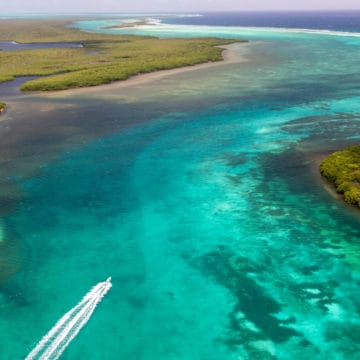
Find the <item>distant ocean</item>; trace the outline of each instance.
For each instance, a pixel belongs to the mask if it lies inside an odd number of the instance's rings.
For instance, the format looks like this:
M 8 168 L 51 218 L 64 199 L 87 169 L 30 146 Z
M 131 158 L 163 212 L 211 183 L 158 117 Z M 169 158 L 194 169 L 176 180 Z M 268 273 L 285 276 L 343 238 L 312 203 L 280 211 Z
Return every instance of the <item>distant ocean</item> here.
M 312 12 L 308 11 L 290 12 L 286 11 L 276 12 L 213 12 L 194 14 L 196 16 L 189 16 L 169 17 L 162 20 L 169 24 L 194 25 L 223 26 L 264 27 L 298 29 L 310 29 L 349 32 L 360 32 L 360 10 L 354 11 L 318 11 Z
M 205 12 L 181 14 L 169 13 L 105 13 L 95 14 L 91 13 L 51 14 L 38 14 L 34 13 L 30 14 L 0 14 L 0 18 L 4 19 L 19 18 L 59 18 L 68 17 L 79 18 L 114 19 L 118 19 L 148 17 L 161 18 L 164 23 L 182 25 L 232 26 L 255 27 L 322 30 L 346 32 L 360 32 L 360 10 L 354 10 L 350 11 L 279 11 L 263 12 L 259 11 L 253 12 Z

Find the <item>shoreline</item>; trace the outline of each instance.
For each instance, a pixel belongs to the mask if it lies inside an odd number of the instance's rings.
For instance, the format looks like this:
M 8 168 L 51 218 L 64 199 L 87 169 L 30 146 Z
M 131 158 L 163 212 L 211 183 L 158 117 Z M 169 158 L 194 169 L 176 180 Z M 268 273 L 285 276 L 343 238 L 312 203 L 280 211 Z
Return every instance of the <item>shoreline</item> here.
M 360 145 L 353 145 L 336 151 L 331 153 L 331 154 L 324 158 L 319 167 L 320 173 L 326 180 L 332 184 L 335 190 L 347 204 L 355 207 L 360 210 L 360 197 L 358 176 L 358 172 L 360 156 Z
M 335 184 L 328 179 L 323 175 L 321 174 L 320 169 L 320 165 L 324 159 L 330 155 L 334 151 L 320 151 L 322 152 L 317 152 L 309 157 L 309 169 L 312 174 L 314 181 L 316 181 L 328 195 L 328 196 L 332 198 L 336 204 L 341 205 L 347 208 L 354 216 L 358 218 L 360 209 L 358 206 L 350 204 L 344 200 L 344 194 L 337 192 Z
M 2 41 L 22 43 L 31 48 L 26 54 L 27 60 L 24 66 L 24 53 L 17 51 L 5 51 L 1 57 L 4 61 L 2 68 L 2 82 L 26 75 L 37 75 L 41 77 L 22 84 L 21 90 L 31 92 L 70 90 L 76 88 L 96 86 L 127 79 L 138 74 L 154 72 L 161 69 L 169 69 L 212 61 L 222 61 L 222 50 L 220 46 L 248 40 L 239 40 L 210 37 L 189 38 L 189 37 L 172 39 L 132 35 L 91 33 L 74 28 L 70 28 L 65 20 L 53 22 L 49 20 L 39 21 L 31 19 L 24 23 L 17 21 L 6 23 L 0 21 L 0 28 L 3 34 Z M 82 44 L 82 49 L 69 48 L 70 44 Z M 67 47 L 54 48 L 65 43 Z M 50 43 L 55 46 L 42 46 Z
M 222 54 L 222 60 L 197 64 L 195 65 L 186 66 L 165 70 L 159 70 L 152 72 L 139 74 L 131 77 L 125 80 L 120 80 L 105 84 L 94 86 L 52 91 L 25 91 L 24 94 L 29 95 L 33 94 L 46 96 L 59 95 L 85 94 L 95 92 L 101 90 L 119 89 L 146 84 L 150 82 L 170 76 L 215 67 L 238 63 L 247 62 L 248 58 L 244 55 L 237 54 L 234 48 L 240 45 L 244 47 L 249 45 L 249 42 L 241 43 L 243 42 L 235 42 L 228 45 L 217 46 L 223 49 Z

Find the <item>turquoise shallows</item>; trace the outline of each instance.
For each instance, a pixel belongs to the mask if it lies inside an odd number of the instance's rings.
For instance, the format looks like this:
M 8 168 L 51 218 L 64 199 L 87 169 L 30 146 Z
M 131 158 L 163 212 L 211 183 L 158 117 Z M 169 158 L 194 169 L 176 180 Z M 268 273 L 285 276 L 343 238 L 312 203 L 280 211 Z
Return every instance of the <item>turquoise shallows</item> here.
M 38 176 L 18 181 L 26 196 L 15 211 L 3 219 L 4 232 L 20 240 L 23 257 L 18 273 L 3 285 L 0 300 L 2 314 L 0 321 L 1 358 L 8 359 L 23 358 L 62 315 L 77 302 L 92 284 L 112 276 L 113 287 L 84 329 L 64 353 L 63 359 L 219 360 L 252 359 L 358 359 L 360 355 L 359 239 L 360 231 L 359 214 L 326 191 L 317 171 L 317 164 L 326 153 L 359 141 L 360 100 L 359 50 L 360 38 L 318 34 L 253 30 L 257 41 L 236 49 L 249 61 L 177 75 L 129 89 L 99 90 L 97 94 L 68 97 L 61 95 L 47 99 L 55 106 L 53 117 L 64 116 L 63 103 L 70 103 L 83 114 L 81 121 L 91 129 L 96 119 L 113 130 L 89 143 L 79 136 L 78 145 L 43 165 Z M 86 110 L 93 96 L 107 106 L 93 105 L 99 112 Z M 233 37 L 251 37 L 236 28 L 231 30 Z M 122 128 L 123 119 L 134 121 L 138 125 Z M 204 35 L 215 35 L 223 29 L 213 27 Z M 200 34 L 192 26 L 185 30 L 192 36 Z M 180 31 L 179 26 L 173 25 L 165 31 Z

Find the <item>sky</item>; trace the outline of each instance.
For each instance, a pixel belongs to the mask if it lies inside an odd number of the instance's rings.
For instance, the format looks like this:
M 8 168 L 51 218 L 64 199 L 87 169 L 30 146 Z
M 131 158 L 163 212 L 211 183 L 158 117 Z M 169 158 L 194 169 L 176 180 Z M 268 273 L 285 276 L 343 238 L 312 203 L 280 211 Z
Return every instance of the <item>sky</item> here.
M 9 0 L 11 1 L 2 0 L 7 4 L 1 7 L 0 12 L 5 13 L 36 12 L 185 12 L 208 11 L 234 11 L 257 10 L 325 10 L 348 9 L 360 9 L 360 0 L 299 0 L 295 1 L 287 0 Z

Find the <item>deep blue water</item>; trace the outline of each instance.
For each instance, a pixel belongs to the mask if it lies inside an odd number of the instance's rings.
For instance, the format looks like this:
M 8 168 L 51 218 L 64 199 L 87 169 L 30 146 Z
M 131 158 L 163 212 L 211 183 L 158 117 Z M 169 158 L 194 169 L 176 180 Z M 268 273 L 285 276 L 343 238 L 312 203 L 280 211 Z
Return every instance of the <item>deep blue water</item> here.
M 266 27 L 285 28 L 312 29 L 336 31 L 347 32 L 360 32 L 360 10 L 354 10 L 352 11 L 319 11 L 313 12 L 307 11 L 287 12 L 289 11 L 273 12 L 228 12 L 200 13 L 201 16 L 177 17 L 166 17 L 163 22 L 171 24 L 194 25 L 225 26 Z

